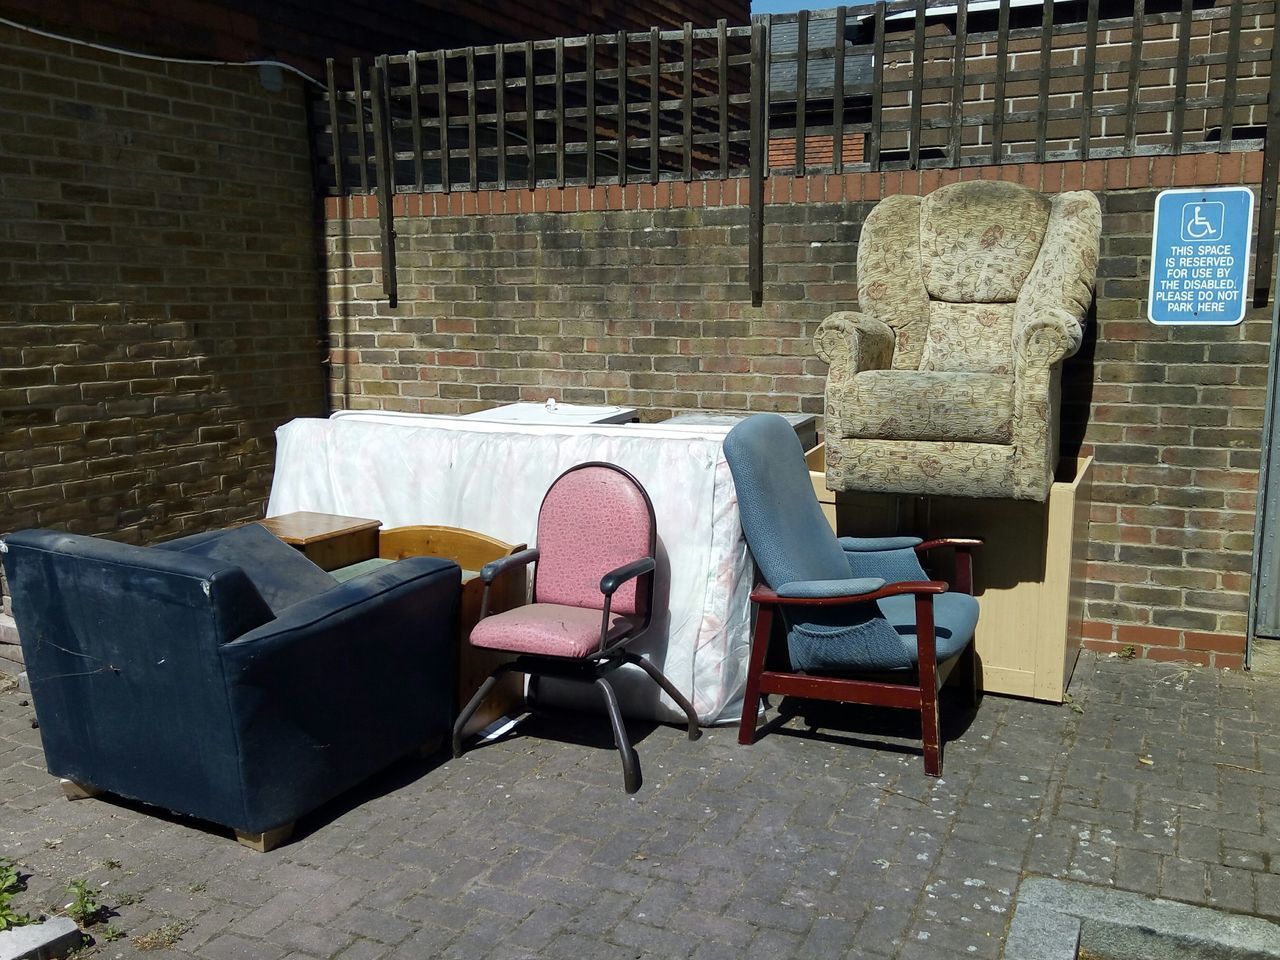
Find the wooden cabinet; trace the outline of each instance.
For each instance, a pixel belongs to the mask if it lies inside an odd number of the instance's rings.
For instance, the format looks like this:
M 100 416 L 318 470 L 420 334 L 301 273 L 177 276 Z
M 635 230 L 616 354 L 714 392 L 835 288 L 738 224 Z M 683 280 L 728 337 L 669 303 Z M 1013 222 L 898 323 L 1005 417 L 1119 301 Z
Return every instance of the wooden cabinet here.
M 452 559 L 462 567 L 462 588 L 459 610 L 457 708 L 461 709 L 495 668 L 513 657 L 509 654 L 470 647 L 468 637 L 479 619 L 484 586 L 478 572 L 487 563 L 525 549 L 525 544 L 512 545 L 476 532 L 447 526 L 408 526 L 383 530 L 379 539 L 378 554 L 382 559 L 395 560 L 413 556 L 433 556 Z M 523 677 L 513 672 L 503 678 L 468 724 L 466 734 L 471 735 L 520 706 L 523 699 Z M 499 612 L 525 604 L 528 594 L 527 567 L 521 567 L 498 578 L 491 587 L 490 612 Z
M 876 536 L 900 533 L 929 538 L 973 536 L 984 539 L 984 546 L 974 552 L 975 588 L 981 610 L 975 637 L 985 691 L 1062 703 L 1080 649 L 1088 548 L 1092 457 L 1062 464 L 1047 502 L 949 497 L 896 497 L 888 494 L 846 493 L 836 494 L 837 524 L 840 535 Z

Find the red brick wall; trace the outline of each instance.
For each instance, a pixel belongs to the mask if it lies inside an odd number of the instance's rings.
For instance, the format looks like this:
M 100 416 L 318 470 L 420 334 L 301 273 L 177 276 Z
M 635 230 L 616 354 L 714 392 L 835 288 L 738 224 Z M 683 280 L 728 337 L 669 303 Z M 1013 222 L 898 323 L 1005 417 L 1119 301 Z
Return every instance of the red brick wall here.
M 401 305 L 392 310 L 381 297 L 375 199 L 360 197 L 326 203 L 333 401 L 338 406 L 458 413 L 523 399 L 618 403 L 640 407 L 647 421 L 690 408 L 821 412 L 825 367 L 813 353 L 811 335 L 827 313 L 857 306 L 853 265 L 860 224 L 877 199 L 896 193 L 923 193 L 960 178 L 1003 177 L 1049 192 L 1085 187 L 1100 192 L 1105 214 L 1095 325 L 1065 376 L 1065 444 L 1092 450 L 1096 459 L 1087 642 L 1096 649 L 1225 666 L 1241 665 L 1270 322 L 1267 310 L 1251 310 L 1241 326 L 1222 328 L 1156 327 L 1144 319 L 1152 216 L 1156 192 L 1172 185 L 1259 183 L 1261 155 L 1231 154 L 839 176 L 773 177 L 766 183 L 765 306 L 752 309 L 747 286 L 746 181 L 399 196 L 396 200 Z

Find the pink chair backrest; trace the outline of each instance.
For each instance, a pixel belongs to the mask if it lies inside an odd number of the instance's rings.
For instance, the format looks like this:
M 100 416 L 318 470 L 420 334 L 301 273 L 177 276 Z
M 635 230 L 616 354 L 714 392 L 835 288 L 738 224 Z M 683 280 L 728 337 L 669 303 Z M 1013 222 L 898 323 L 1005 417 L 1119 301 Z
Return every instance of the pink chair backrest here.
M 545 497 L 539 515 L 536 545 L 540 552 L 536 575 L 535 598 L 540 603 L 554 603 L 596 609 L 604 607 L 599 582 L 608 571 L 653 554 L 655 535 L 651 504 L 642 486 L 625 471 L 609 465 L 591 464 L 566 471 L 555 481 Z M 618 614 L 646 613 L 649 590 L 637 588 L 652 581 L 649 575 L 627 581 L 614 594 L 611 609 Z

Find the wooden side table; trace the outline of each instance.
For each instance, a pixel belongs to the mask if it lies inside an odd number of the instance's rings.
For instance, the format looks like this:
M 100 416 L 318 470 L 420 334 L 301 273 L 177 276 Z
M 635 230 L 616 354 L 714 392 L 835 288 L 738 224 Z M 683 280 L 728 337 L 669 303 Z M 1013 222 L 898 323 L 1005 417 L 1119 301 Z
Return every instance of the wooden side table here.
M 434 556 L 455 560 L 462 568 L 462 588 L 459 609 L 457 708 L 467 703 L 496 667 L 514 658 L 509 654 L 472 647 L 467 640 L 479 619 L 484 586 L 478 572 L 487 563 L 526 549 L 524 544 L 512 545 L 476 532 L 447 526 L 408 526 L 381 531 L 378 554 L 382 559 L 396 560 L 414 556 Z M 515 710 L 523 700 L 523 682 L 521 674 L 509 673 L 501 679 L 481 708 L 470 720 L 465 731 L 466 736 L 473 735 L 494 721 Z M 495 613 L 525 604 L 527 597 L 527 567 L 519 567 L 496 579 L 490 591 L 490 612 Z
M 380 521 L 305 511 L 298 511 L 258 521 L 282 541 L 296 547 L 309 559 L 322 569 L 330 571 L 379 556 L 379 533 Z

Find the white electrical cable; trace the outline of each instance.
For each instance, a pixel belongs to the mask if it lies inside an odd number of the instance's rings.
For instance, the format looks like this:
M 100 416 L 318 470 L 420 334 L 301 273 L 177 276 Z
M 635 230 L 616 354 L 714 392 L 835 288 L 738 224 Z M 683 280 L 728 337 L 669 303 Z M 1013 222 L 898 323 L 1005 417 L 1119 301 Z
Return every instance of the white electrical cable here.
M 149 54 L 60 34 L 14 21 L 0 16 L 0 24 L 48 38 L 80 45 L 119 55 L 161 62 L 206 66 L 271 66 L 290 71 L 303 79 L 323 88 L 324 84 L 293 65 L 277 60 L 230 61 L 222 60 L 183 58 Z

